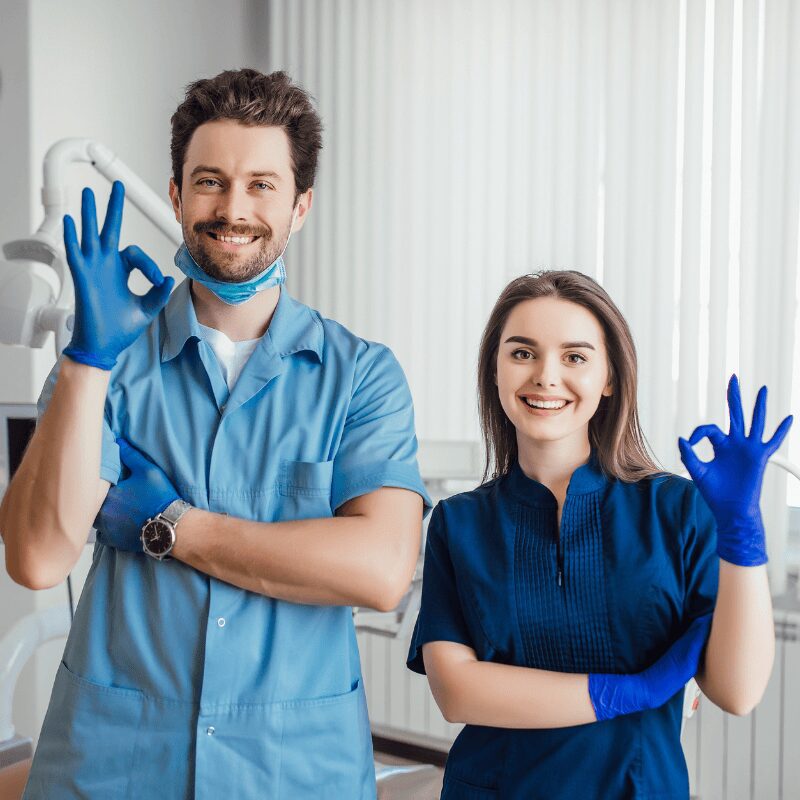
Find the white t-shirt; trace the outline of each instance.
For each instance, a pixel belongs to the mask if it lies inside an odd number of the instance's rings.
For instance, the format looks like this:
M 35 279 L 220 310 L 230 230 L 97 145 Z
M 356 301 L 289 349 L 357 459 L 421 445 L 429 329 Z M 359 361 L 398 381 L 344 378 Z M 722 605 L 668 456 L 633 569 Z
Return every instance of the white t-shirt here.
M 198 323 L 214 353 L 220 366 L 229 390 L 232 390 L 246 363 L 261 339 L 246 340 L 235 342 L 231 340 L 223 333 L 217 330 Z

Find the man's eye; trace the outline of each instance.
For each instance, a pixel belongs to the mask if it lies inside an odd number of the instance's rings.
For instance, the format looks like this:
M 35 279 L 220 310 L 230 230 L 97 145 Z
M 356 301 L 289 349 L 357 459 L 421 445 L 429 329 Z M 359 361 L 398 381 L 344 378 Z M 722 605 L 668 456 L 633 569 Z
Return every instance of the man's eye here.
M 219 185 L 219 182 L 214 179 L 202 179 L 198 181 L 199 186 L 200 185 L 208 186 L 213 185 Z
M 273 187 L 269 184 L 265 182 L 257 182 L 254 186 L 261 190 L 271 190 Z

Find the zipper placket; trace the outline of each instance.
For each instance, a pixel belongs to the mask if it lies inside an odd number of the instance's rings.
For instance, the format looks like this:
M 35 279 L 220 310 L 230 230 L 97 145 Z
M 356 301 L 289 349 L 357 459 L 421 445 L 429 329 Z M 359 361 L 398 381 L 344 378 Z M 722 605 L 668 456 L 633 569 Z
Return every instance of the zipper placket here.
M 563 587 L 564 582 L 563 575 L 564 566 L 561 533 L 561 524 L 558 519 L 558 511 L 556 511 L 556 552 L 557 582 L 559 587 Z M 563 507 L 562 509 L 562 521 L 563 519 Z

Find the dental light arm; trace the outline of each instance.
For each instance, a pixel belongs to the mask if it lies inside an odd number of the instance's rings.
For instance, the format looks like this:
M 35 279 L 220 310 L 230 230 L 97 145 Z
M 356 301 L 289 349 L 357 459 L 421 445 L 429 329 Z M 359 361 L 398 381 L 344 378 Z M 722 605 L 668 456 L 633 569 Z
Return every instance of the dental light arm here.
M 119 180 L 125 184 L 126 197 L 177 246 L 182 240 L 180 226 L 175 220 L 170 206 L 151 189 L 107 147 L 90 139 L 70 138 L 55 143 L 45 155 L 41 198 L 45 209 L 45 218 L 37 231 L 29 237 L 8 242 L 2 247 L 6 261 L 0 260 L 0 343 L 38 348 L 44 345 L 48 332 L 55 332 L 57 352 L 61 352 L 70 340 L 74 299 L 73 286 L 63 253 L 62 222 L 66 207 L 67 169 L 74 163 L 88 163 L 110 181 Z

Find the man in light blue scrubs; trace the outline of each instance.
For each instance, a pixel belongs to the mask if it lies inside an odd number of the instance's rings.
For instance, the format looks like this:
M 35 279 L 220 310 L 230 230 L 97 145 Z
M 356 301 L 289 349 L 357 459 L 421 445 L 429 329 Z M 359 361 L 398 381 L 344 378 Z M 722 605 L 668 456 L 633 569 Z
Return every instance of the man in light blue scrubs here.
M 376 797 L 371 740 L 351 606 L 391 609 L 401 600 L 416 566 L 423 511 L 430 506 L 417 467 L 412 401 L 402 370 L 387 347 L 363 340 L 288 295 L 282 254 L 311 209 L 321 123 L 307 96 L 283 74 L 240 70 L 193 83 L 172 119 L 172 202 L 185 236 L 175 262 L 189 278 L 175 288 L 137 247 L 117 251 L 124 189 L 114 185 L 104 227 L 98 236 L 93 196 L 85 191 L 80 246 L 71 219 L 65 219 L 65 244 L 76 287 L 75 331 L 42 393 L 38 428 L 0 510 L 10 576 L 33 589 L 62 581 L 75 564 L 94 518 L 99 539 L 56 680 L 25 798 L 259 798 L 356 800 Z M 128 274 L 136 267 L 155 285 L 143 298 L 127 290 Z

